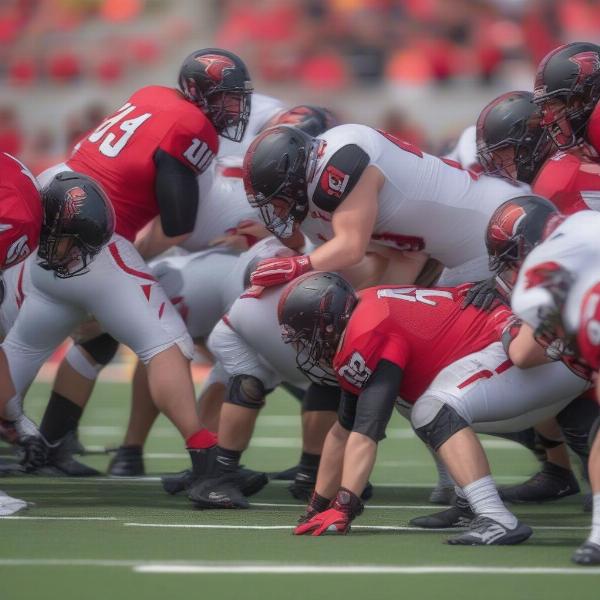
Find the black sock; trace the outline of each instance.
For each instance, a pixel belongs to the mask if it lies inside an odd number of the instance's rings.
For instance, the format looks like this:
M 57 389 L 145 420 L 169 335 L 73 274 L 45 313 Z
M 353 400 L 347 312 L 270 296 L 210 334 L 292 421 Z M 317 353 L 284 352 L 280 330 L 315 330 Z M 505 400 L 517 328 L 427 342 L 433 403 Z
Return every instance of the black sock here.
M 301 469 L 314 471 L 318 470 L 319 465 L 320 461 L 321 455 L 317 454 L 313 454 L 305 452 L 302 452 L 300 461 L 300 465 Z
M 217 467 L 220 472 L 233 471 L 238 467 L 242 452 L 240 451 L 226 449 L 220 446 L 216 446 L 216 459 Z
M 57 442 L 70 432 L 76 430 L 83 411 L 83 409 L 65 397 L 52 390 L 51 396 L 44 414 L 40 428 L 40 432 L 49 443 L 53 444 Z

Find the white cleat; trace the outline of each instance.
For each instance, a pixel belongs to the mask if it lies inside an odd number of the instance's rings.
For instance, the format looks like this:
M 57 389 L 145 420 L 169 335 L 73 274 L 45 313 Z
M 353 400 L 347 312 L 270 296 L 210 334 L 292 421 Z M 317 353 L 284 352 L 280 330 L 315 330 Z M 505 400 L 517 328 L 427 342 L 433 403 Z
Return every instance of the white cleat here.
M 15 498 L 8 496 L 5 492 L 0 491 L 0 517 L 10 516 L 29 507 L 29 503 L 23 500 Z

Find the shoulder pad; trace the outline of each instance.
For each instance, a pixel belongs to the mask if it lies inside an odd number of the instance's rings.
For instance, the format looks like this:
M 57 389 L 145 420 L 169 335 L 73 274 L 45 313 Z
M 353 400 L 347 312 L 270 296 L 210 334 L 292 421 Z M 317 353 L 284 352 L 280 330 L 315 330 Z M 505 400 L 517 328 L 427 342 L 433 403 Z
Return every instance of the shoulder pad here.
M 368 154 L 356 144 L 349 144 L 336 151 L 331 157 L 325 166 L 313 194 L 313 201 L 316 207 L 326 212 L 333 212 L 351 191 L 370 162 Z

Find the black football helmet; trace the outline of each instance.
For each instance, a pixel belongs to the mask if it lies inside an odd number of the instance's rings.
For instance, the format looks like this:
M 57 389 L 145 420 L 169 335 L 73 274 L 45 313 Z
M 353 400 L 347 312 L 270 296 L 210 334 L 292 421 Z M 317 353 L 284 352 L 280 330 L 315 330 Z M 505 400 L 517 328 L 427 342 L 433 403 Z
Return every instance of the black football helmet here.
M 486 231 L 486 244 L 489 257 L 489 269 L 500 275 L 507 269 L 513 267 L 518 269 L 531 250 L 538 244 L 543 241 L 561 220 L 561 215 L 553 204 L 548 200 L 540 196 L 532 195 L 526 195 L 506 201 L 497 208 L 492 215 Z
M 316 137 L 325 131 L 339 125 L 339 120 L 329 109 L 312 105 L 299 105 L 287 110 L 281 112 L 268 121 L 262 130 L 279 125 L 291 125 L 303 131 L 312 137 Z
M 41 267 L 53 271 L 58 278 L 67 278 L 85 273 L 89 263 L 114 234 L 115 220 L 114 208 L 98 183 L 88 176 L 71 171 L 66 171 L 57 174 L 42 191 L 43 211 L 43 220 L 38 251 Z
M 198 106 L 209 118 L 221 137 L 237 142 L 242 140 L 249 120 L 251 105 L 251 98 L 253 90 L 249 73 L 243 61 L 232 52 L 215 48 L 206 48 L 192 53 L 186 58 L 181 67 L 179 75 L 179 87 L 187 99 Z
M 332 362 L 340 340 L 358 300 L 353 288 L 340 276 L 334 273 L 322 272 L 313 272 L 304 275 L 291 282 L 284 290 L 278 303 L 278 317 L 284 342 L 294 344 L 297 351 L 297 366 L 312 382 L 329 385 L 338 385 L 332 366 Z
M 588 119 L 600 98 L 600 45 L 584 42 L 576 42 L 560 46 L 546 55 L 539 64 L 536 74 L 534 88 L 534 101 L 542 107 L 542 126 L 547 128 L 555 144 L 563 150 L 580 143 Z M 553 103 L 553 100 L 559 100 L 560 104 Z M 565 122 L 569 125 L 564 128 Z
M 308 182 L 313 176 L 316 165 L 318 150 L 322 142 L 295 127 L 282 125 L 265 130 L 255 138 L 245 154 L 243 166 L 243 177 L 246 194 L 251 206 L 259 208 L 267 229 L 280 238 L 290 238 L 294 232 L 294 224 L 304 221 L 308 210 L 308 197 L 307 190 Z
M 550 136 L 541 126 L 541 112 L 534 102 L 532 92 L 515 91 L 503 94 L 488 104 L 481 112 L 477 121 L 476 133 L 477 139 L 477 153 L 478 159 L 487 174 L 501 176 L 528 183 L 532 182 L 541 166 L 554 148 Z M 512 149 L 514 152 L 502 153 L 505 149 Z

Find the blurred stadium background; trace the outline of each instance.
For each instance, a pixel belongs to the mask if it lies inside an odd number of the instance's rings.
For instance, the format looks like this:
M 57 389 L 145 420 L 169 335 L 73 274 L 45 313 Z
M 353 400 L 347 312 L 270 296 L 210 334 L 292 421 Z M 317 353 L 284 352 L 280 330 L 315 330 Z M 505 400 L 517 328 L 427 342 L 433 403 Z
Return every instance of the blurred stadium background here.
M 35 174 L 63 159 L 71 146 L 125 100 L 133 90 L 147 84 L 175 85 L 181 60 L 194 49 L 213 45 L 232 49 L 246 60 L 258 91 L 276 96 L 293 105 L 304 101 L 333 108 L 342 120 L 359 122 L 383 128 L 436 154 L 446 151 L 464 127 L 474 123 L 482 106 L 504 90 L 531 89 L 535 66 L 545 53 L 560 43 L 576 40 L 600 41 L 600 1 L 594 0 L 22 0 L 0 0 L 0 149 L 21 158 Z

